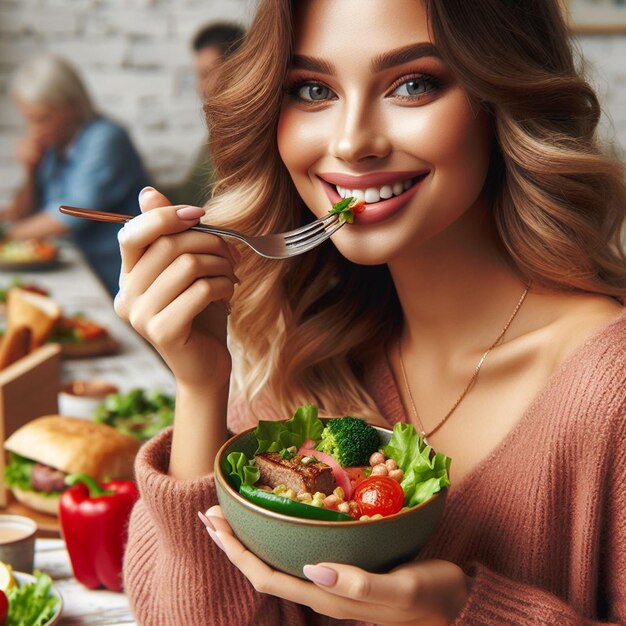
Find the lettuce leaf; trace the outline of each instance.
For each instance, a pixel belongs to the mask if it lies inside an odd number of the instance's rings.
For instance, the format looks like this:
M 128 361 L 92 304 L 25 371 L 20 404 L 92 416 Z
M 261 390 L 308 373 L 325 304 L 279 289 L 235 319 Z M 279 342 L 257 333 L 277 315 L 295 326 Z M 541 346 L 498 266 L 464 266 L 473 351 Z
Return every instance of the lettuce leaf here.
M 404 476 L 401 485 L 405 493 L 405 506 L 411 507 L 423 502 L 450 484 L 449 478 L 450 458 L 440 453 L 432 454 L 432 448 L 428 446 L 412 424 L 395 424 L 390 442 L 384 447 L 385 454 L 396 461 L 399 468 L 403 470 Z
M 238 492 L 243 484 L 253 486 L 259 480 L 260 472 L 254 459 L 248 459 L 244 453 L 240 452 L 232 452 L 227 457 L 227 462 L 231 465 L 231 470 L 229 474 Z
M 54 616 L 59 599 L 51 593 L 52 582 L 51 577 L 35 569 L 34 574 L 35 582 L 22 584 L 18 587 L 10 588 L 6 593 L 9 604 L 9 610 L 6 622 L 7 626 L 43 626 Z
M 10 487 L 16 487 L 23 490 L 32 490 L 31 473 L 35 462 L 29 459 L 23 457 L 12 452 L 9 452 L 9 462 L 5 468 L 4 475 L 5 484 Z
M 258 443 L 255 455 L 264 452 L 277 452 L 292 446 L 299 448 L 307 439 L 320 440 L 324 425 L 318 416 L 318 408 L 314 405 L 303 405 L 297 409 L 293 417 L 285 422 L 266 421 L 260 420 L 255 433 Z

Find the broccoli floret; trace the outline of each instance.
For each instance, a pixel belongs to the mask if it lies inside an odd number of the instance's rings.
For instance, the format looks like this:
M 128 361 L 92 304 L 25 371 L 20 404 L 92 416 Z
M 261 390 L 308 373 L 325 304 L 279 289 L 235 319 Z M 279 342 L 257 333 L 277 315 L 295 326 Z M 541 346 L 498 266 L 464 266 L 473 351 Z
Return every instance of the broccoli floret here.
M 318 449 L 334 457 L 342 467 L 360 466 L 368 464 L 370 455 L 378 450 L 381 444 L 378 432 L 363 419 L 348 416 L 329 420 L 322 433 L 322 438 Z

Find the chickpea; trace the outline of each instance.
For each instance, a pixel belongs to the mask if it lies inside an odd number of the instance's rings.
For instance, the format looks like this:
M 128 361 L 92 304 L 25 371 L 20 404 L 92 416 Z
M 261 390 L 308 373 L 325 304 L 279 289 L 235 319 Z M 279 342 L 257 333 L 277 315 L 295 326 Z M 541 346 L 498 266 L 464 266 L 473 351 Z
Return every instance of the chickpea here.
M 398 469 L 397 462 L 393 459 L 387 459 L 385 462 L 386 468 L 390 471 Z
M 301 502 L 309 503 L 313 500 L 312 495 L 308 492 L 303 492 L 299 494 L 298 493 L 297 500 Z
M 371 474 L 373 476 L 375 475 L 384 476 L 388 475 L 388 470 L 385 464 L 381 463 L 374 466 L 373 466 Z
M 389 471 L 388 476 L 389 474 L 389 477 L 398 482 L 402 481 L 404 477 L 404 473 L 402 469 L 396 469 Z
M 344 491 L 342 487 L 338 487 L 334 489 L 333 493 L 340 501 L 344 501 L 345 495 Z
M 347 514 L 351 513 L 350 512 L 350 507 L 348 503 L 348 502 L 343 501 L 345 502 L 340 502 L 337 507 L 337 511 Z
M 379 451 L 377 452 L 376 452 L 371 455 L 369 460 L 370 466 L 374 467 L 379 464 L 385 462 L 385 458 L 384 454 Z
M 280 494 L 284 497 L 294 500 L 296 499 L 296 493 L 294 489 L 287 489 L 284 493 Z

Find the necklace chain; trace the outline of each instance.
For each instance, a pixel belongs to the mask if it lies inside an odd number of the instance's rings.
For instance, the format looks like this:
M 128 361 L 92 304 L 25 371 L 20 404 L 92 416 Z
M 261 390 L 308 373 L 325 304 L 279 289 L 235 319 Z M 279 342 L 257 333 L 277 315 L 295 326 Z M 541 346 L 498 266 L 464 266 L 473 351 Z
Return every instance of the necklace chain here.
M 528 294 L 530 288 L 529 284 L 525 289 L 521 296 L 508 320 L 495 340 L 487 349 L 481 357 L 474 369 L 473 373 L 466 386 L 454 403 L 451 408 L 437 424 L 428 432 L 426 432 L 422 421 L 418 413 L 408 381 L 405 369 L 402 353 L 401 340 L 398 343 L 401 371 L 405 388 L 410 401 L 413 413 L 418 422 L 423 437 L 425 441 L 431 436 L 438 431 L 458 407 L 475 383 L 482 366 L 487 356 L 503 339 L 504 335 L 515 318 Z

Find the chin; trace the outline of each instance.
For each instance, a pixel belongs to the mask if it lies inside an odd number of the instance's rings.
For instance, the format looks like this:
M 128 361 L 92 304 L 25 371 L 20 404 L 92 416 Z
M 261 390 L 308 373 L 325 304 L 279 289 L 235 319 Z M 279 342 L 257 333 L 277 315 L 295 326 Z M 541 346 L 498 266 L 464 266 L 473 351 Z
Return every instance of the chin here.
M 393 245 L 381 234 L 366 234 L 362 232 L 349 233 L 345 231 L 352 226 L 348 224 L 341 229 L 337 234 L 333 236 L 332 240 L 339 253 L 350 262 L 359 265 L 369 266 L 386 264 L 398 254 L 397 245 Z

